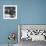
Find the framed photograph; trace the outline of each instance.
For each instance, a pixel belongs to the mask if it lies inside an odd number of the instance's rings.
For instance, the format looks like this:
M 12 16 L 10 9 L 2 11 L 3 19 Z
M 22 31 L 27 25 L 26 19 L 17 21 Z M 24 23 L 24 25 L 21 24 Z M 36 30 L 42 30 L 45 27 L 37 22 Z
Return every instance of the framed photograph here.
M 17 5 L 3 5 L 3 19 L 17 19 Z
M 18 34 L 19 42 L 22 40 L 26 40 L 37 41 L 46 41 L 46 25 L 33 25 L 23 24 L 21 25 L 22 24 L 18 25 L 18 32 L 19 36 Z

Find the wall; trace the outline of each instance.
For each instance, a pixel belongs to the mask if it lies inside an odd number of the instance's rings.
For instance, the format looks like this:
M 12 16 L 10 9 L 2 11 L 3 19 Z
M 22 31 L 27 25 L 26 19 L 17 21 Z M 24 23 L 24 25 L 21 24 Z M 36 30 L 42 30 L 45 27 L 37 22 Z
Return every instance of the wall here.
M 17 26 L 17 25 L 20 21 L 21 9 L 21 0 L 20 1 L 16 0 L 0 0 L 0 44 L 7 44 L 9 42 L 8 38 L 8 34 L 11 32 L 16 32 L 16 35 L 18 35 L 18 30 L 16 29 L 18 29 Z M 15 20 L 11 20 L 3 19 L 3 5 L 17 5 L 18 6 L 18 10 L 17 15 L 18 13 L 18 19 L 17 20 L 13 19 Z M 15 43 L 18 43 L 18 39 L 17 41 L 18 38 L 18 36 L 16 40 Z
M 21 19 L 21 24 L 46 24 L 46 0 L 23 0 L 23 11 Z
M 17 24 L 46 24 L 46 0 L 0 0 L 0 44 L 5 44 L 6 43 L 7 45 L 8 41 L 7 36 L 8 36 L 9 32 L 18 32 L 17 28 Z M 7 4 L 5 5 L 9 4 L 13 4 L 12 5 L 16 4 L 18 6 L 17 10 L 18 9 L 17 11 L 19 12 L 17 12 L 18 18 L 17 20 L 4 20 L 3 17 L 3 5 Z M 17 44 L 17 39 L 16 42 Z M 17 34 L 18 33 L 16 33 L 16 34 Z

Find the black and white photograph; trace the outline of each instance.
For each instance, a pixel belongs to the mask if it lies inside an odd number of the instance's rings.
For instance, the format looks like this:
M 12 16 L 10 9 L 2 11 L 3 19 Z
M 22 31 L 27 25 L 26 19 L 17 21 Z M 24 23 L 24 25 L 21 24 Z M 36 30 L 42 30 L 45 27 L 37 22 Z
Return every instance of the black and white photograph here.
M 17 5 L 3 5 L 3 19 L 17 19 Z

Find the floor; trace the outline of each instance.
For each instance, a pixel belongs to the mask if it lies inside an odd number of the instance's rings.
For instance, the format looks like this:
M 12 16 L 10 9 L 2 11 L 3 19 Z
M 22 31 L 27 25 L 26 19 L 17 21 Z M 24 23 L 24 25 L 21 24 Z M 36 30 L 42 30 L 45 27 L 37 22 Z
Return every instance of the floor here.
M 8 44 L 0 44 L 0 46 L 8 46 Z M 9 45 L 12 46 L 18 46 L 18 44 L 13 44 L 15 45 Z
M 26 40 L 21 40 L 20 44 L 19 45 L 17 44 L 12 45 L 15 46 L 46 46 L 46 42 L 38 41 L 32 42 L 31 40 L 25 41 Z M 6 44 L 0 44 L 0 46 L 9 46 Z M 11 46 L 11 45 L 10 44 L 10 46 Z
M 44 41 L 33 41 L 33 42 L 30 40 L 26 41 L 22 40 L 21 39 L 20 46 L 46 46 L 46 42 Z

